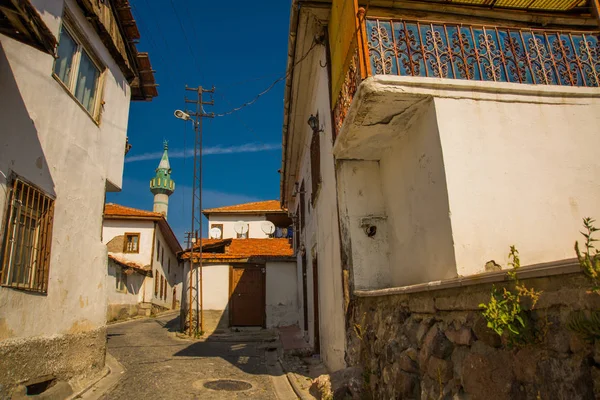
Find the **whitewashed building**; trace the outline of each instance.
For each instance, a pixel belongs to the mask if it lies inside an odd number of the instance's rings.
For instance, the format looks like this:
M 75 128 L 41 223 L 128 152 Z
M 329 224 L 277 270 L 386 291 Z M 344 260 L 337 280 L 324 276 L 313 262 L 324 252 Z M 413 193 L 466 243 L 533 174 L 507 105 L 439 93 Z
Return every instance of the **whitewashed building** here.
M 196 269 L 192 275 L 194 290 L 197 286 L 196 282 L 201 282 L 204 325 L 204 332 L 208 334 L 231 327 L 244 327 L 251 326 L 269 328 L 298 325 L 301 311 L 298 307 L 301 303 L 298 292 L 296 264 L 293 254 L 291 239 L 287 237 L 292 222 L 277 200 L 271 200 L 203 210 L 204 215 L 208 218 L 209 233 L 214 237 L 202 240 L 202 277 Z M 188 285 L 191 253 L 189 249 L 181 254 L 180 258 L 185 261 L 184 299 L 185 309 L 182 314 L 185 322 L 189 294 Z M 194 311 L 200 308 L 200 303 L 196 300 L 195 289 L 192 298 Z M 199 253 L 195 250 L 193 259 L 198 260 Z
M 109 203 L 105 205 L 103 228 L 103 241 L 108 249 L 109 261 L 107 280 L 107 292 L 108 304 L 106 317 L 108 321 L 126 318 L 137 315 L 148 315 L 153 312 L 179 308 L 182 290 L 183 268 L 177 257 L 182 248 L 163 214 Z
M 366 2 L 338 1 L 314 3 L 300 0 L 293 2 L 289 38 L 288 74 L 285 99 L 281 191 L 282 205 L 299 217 L 296 231 L 298 264 L 308 273 L 308 332 L 330 370 L 345 367 L 347 319 L 354 297 L 374 290 L 440 281 L 484 272 L 490 259 L 506 266 L 509 245 L 518 244 L 524 266 L 573 258 L 573 241 L 577 238 L 582 216 L 600 216 L 600 162 L 594 153 L 600 144 L 600 106 L 597 1 L 516 2 L 487 9 L 483 1 L 465 2 L 423 3 L 408 1 L 380 1 L 368 8 Z
M 121 189 L 130 100 L 152 100 L 157 94 L 148 55 L 135 50 L 139 34 L 127 0 L 104 2 L 85 0 L 22 1 L 4 2 L 0 8 L 0 189 L 0 360 L 0 398 L 7 398 L 17 394 L 36 394 L 59 382 L 69 382 L 74 390 L 103 370 L 106 344 L 106 246 L 101 242 L 103 201 L 107 192 Z

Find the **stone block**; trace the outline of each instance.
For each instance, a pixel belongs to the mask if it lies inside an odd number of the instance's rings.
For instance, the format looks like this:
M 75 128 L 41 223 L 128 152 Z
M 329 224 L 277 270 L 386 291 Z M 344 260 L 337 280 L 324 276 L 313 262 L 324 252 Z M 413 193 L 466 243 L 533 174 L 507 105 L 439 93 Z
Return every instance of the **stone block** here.
M 541 383 L 540 388 L 541 398 L 571 399 L 576 400 L 590 399 L 594 398 L 594 388 L 592 382 L 592 377 L 587 357 L 582 357 L 574 355 L 569 358 L 554 358 L 546 357 L 541 359 L 538 364 L 536 378 L 536 382 Z
M 429 295 L 411 295 L 409 298 L 409 308 L 412 312 L 419 313 L 427 313 L 432 314 L 436 312 L 434 298 Z
M 449 356 L 453 349 L 453 345 L 446 337 L 443 332 L 439 329 L 438 325 L 433 325 L 424 337 L 422 347 L 419 353 L 419 366 L 423 372 L 427 367 L 427 362 L 430 356 L 434 356 L 443 359 Z
M 435 299 L 435 309 L 442 311 L 457 311 L 480 310 L 479 304 L 484 303 L 489 301 L 489 291 L 463 289 L 459 292 L 455 292 L 447 296 L 437 297 Z
M 465 357 L 461 374 L 463 387 L 466 393 L 475 399 L 486 399 L 509 400 L 513 398 L 513 393 L 515 389 L 515 380 L 513 370 L 512 360 L 508 354 L 497 350 L 493 357 L 489 357 L 475 353 L 470 353 Z
M 515 355 L 514 371 L 516 378 L 519 382 L 534 383 L 537 376 L 537 367 L 539 362 L 543 356 L 543 352 L 541 350 L 531 347 L 527 347 L 518 351 Z
M 413 348 L 409 348 L 400 354 L 398 361 L 398 365 L 400 369 L 406 372 L 413 373 L 417 373 L 418 371 L 416 362 L 417 356 L 417 351 Z
M 462 346 L 457 346 L 453 351 L 451 356 L 451 360 L 453 365 L 453 373 L 455 377 L 460 377 L 462 373 L 462 369 L 464 360 L 470 351 L 468 347 Z
M 472 332 L 470 328 L 463 327 L 458 329 L 449 329 L 445 331 L 446 337 L 453 343 L 459 345 L 470 345 L 473 339 Z
M 593 388 L 594 398 L 596 399 L 600 399 L 600 368 L 594 367 L 591 368 L 591 373 Z
M 474 321 L 472 330 L 475 335 L 477 339 L 492 347 L 501 347 L 501 339 L 499 335 L 494 332 L 494 331 L 487 327 L 487 322 L 484 317 L 479 314 Z
M 453 366 L 452 362 L 448 361 L 433 356 L 428 359 L 427 373 L 431 378 L 439 382 L 447 383 L 452 379 L 453 375 Z

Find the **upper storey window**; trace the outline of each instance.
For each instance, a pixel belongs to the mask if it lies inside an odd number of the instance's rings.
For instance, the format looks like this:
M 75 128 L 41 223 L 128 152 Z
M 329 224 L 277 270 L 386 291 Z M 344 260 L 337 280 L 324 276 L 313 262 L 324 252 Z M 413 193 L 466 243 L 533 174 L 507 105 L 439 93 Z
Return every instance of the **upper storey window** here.
M 53 74 L 88 113 L 97 121 L 99 116 L 100 92 L 102 74 L 103 68 L 88 46 L 80 39 L 72 25 L 67 20 L 63 21 L 60 33 L 57 53 L 58 57 L 55 61 Z

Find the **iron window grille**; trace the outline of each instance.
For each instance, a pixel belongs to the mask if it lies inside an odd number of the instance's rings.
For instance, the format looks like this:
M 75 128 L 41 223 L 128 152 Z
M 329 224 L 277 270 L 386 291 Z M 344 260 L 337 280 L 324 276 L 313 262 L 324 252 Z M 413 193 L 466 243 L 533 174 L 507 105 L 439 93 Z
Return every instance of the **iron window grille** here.
M 155 270 L 154 281 L 155 285 L 154 290 L 154 296 L 157 297 L 158 297 L 159 280 L 159 276 L 160 276 L 157 270 Z
M 54 207 L 54 200 L 40 190 L 19 179 L 14 179 L 12 187 L 9 193 L 8 206 L 5 218 L 5 231 L 2 252 L 0 281 L 3 286 L 43 293 L 47 293 L 52 235 Z

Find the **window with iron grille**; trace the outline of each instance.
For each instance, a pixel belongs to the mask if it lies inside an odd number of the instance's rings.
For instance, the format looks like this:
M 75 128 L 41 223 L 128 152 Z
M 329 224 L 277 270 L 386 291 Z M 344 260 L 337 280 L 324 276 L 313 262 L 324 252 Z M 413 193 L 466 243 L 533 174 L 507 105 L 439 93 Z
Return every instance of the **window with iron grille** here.
M 124 247 L 123 252 L 126 253 L 139 253 L 139 245 L 140 233 L 125 233 L 124 243 Z
M 162 298 L 164 287 L 164 278 L 161 274 L 160 279 L 160 294 L 159 298 Z
M 320 142 L 319 131 L 313 132 L 310 150 L 311 172 L 311 181 L 312 187 L 311 198 L 311 202 L 314 208 L 315 200 L 316 200 L 321 182 L 320 161 Z
M 156 256 L 157 256 L 156 260 L 159 261 L 160 257 L 160 242 L 158 238 L 157 239 L 157 251 Z
M 31 291 L 46 293 L 48 284 L 54 205 L 54 200 L 40 190 L 19 179 L 15 179 L 9 192 L 8 207 L 5 218 L 5 229 L 1 263 L 1 285 Z

